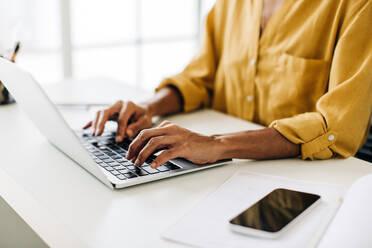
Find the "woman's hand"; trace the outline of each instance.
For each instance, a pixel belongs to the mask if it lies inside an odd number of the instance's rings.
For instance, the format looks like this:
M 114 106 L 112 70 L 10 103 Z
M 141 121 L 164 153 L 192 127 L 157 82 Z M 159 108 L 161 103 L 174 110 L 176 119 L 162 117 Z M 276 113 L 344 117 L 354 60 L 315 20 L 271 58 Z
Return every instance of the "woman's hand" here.
M 138 132 L 145 128 L 151 127 L 152 123 L 152 116 L 149 111 L 147 107 L 138 105 L 130 101 L 126 102 L 122 101 L 115 102 L 115 104 L 104 110 L 98 111 L 94 120 L 87 123 L 83 128 L 86 129 L 93 126 L 92 135 L 96 135 L 98 136 L 102 134 L 104 130 L 106 122 L 109 120 L 117 121 L 118 125 L 116 137 L 116 142 L 121 142 L 126 135 L 130 138 L 134 137 Z
M 150 164 L 153 169 L 163 164 L 169 160 L 177 157 L 184 158 L 196 164 L 212 163 L 220 159 L 221 150 L 221 143 L 212 136 L 206 136 L 195 133 L 174 124 L 168 121 L 166 121 L 155 128 L 142 130 L 138 136 L 134 139 L 129 148 L 127 158 L 133 162 L 138 166 L 142 165 L 150 155 L 160 150 L 165 150 Z

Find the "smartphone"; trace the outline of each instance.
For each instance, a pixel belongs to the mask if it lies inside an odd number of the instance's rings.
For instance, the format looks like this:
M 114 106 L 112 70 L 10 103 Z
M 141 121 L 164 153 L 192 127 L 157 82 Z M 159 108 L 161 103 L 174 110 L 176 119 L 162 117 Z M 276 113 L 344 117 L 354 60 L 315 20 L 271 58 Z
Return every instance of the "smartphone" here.
M 286 230 L 319 203 L 321 198 L 319 195 L 297 191 L 279 188 L 272 191 L 261 199 L 229 221 L 231 229 L 236 232 L 266 238 L 277 238 Z

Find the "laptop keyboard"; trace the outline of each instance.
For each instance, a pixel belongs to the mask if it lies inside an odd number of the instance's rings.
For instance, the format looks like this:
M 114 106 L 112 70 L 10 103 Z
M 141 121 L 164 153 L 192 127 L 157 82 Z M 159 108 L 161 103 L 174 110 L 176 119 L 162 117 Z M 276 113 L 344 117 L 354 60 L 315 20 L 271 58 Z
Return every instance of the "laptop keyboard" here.
M 125 180 L 133 178 L 146 176 L 180 169 L 182 168 L 169 161 L 155 169 L 150 167 L 150 163 L 157 157 L 155 155 L 151 155 L 145 163 L 140 167 L 138 167 L 125 158 L 131 141 L 125 138 L 123 142 L 119 143 L 116 143 L 115 138 L 115 132 L 106 132 L 101 136 L 94 136 L 82 131 L 77 132 L 79 138 L 81 139 L 84 146 L 90 153 L 96 163 L 107 171 L 121 180 Z

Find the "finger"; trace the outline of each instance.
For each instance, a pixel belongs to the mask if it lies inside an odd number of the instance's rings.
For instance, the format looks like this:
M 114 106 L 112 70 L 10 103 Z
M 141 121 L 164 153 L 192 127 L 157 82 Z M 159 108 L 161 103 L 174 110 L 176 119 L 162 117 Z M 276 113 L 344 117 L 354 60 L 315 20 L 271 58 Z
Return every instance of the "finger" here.
M 153 168 L 156 168 L 162 165 L 170 160 L 178 157 L 178 153 L 176 149 L 177 148 L 171 148 L 173 149 L 165 150 L 160 154 L 157 157 L 151 164 L 150 166 Z
M 171 136 L 156 136 L 158 137 L 151 138 L 139 153 L 135 160 L 135 164 L 136 166 L 140 166 L 147 160 L 150 155 L 154 153 L 158 150 L 162 149 L 170 145 L 175 142 L 175 138 Z
M 128 123 L 129 119 L 131 118 L 134 113 L 134 104 L 130 102 L 127 102 L 120 111 L 119 115 L 117 120 L 118 124 L 117 132 L 116 137 L 116 142 L 119 142 L 123 141 L 125 133 Z
M 103 112 L 100 117 L 99 121 L 97 125 L 98 129 L 96 132 L 97 137 L 98 136 L 101 135 L 104 131 L 105 125 L 108 120 L 109 119 L 111 115 L 111 111 L 109 109 L 104 111 Z
M 96 130 L 98 122 L 99 122 L 100 114 L 101 116 L 101 111 L 99 111 L 96 113 L 96 117 L 94 121 L 93 122 L 93 128 L 92 135 L 95 135 Z
M 83 129 L 87 129 L 92 126 L 93 122 L 91 121 L 89 121 L 84 127 L 83 125 Z
M 167 133 L 165 128 L 153 128 L 149 129 L 146 129 L 142 130 L 139 134 L 132 142 L 129 147 L 127 157 L 130 160 L 136 156 L 145 145 L 146 144 L 148 139 L 158 136 L 166 135 Z
M 159 124 L 159 127 L 164 127 L 169 125 L 173 123 L 167 120 L 166 120 Z
M 151 121 L 150 121 L 144 116 L 142 116 L 135 122 L 129 125 L 128 125 L 126 133 L 129 138 L 133 138 L 134 136 L 138 134 L 139 131 L 145 128 L 149 128 L 151 125 Z

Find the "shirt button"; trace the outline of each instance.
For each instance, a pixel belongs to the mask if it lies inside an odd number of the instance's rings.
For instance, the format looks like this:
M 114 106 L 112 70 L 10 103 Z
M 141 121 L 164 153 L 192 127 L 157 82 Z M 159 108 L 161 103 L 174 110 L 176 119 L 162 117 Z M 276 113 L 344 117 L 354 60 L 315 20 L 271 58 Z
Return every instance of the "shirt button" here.
M 328 140 L 331 141 L 333 141 L 335 138 L 336 137 L 332 134 L 328 136 Z
M 251 66 L 255 65 L 256 61 L 255 59 L 251 59 L 250 62 L 250 64 Z
M 248 95 L 246 98 L 247 101 L 250 102 L 254 99 L 253 98 L 251 95 Z

